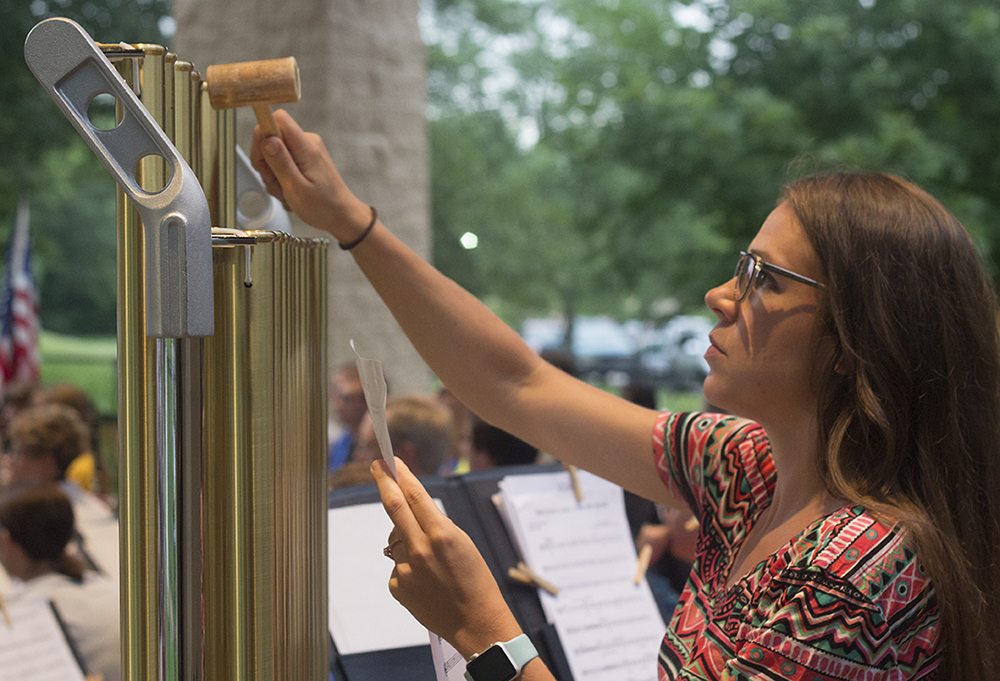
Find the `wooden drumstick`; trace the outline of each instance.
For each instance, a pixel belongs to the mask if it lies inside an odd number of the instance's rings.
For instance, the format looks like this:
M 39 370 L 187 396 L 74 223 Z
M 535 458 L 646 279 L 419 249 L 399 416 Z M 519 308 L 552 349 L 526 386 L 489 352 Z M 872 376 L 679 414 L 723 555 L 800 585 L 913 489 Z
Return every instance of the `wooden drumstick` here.
M 243 62 L 209 66 L 206 72 L 206 78 L 211 106 L 217 110 L 249 106 L 253 108 L 262 131 L 267 136 L 282 137 L 271 111 L 271 105 L 297 102 L 301 95 L 300 73 L 294 56 L 278 59 Z

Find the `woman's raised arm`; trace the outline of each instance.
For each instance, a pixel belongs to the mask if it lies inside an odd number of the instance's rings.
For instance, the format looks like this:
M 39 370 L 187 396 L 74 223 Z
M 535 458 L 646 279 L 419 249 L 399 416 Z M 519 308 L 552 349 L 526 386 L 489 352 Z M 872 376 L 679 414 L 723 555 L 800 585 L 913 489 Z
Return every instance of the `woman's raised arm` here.
M 669 495 L 657 475 L 651 447 L 655 414 L 575 379 L 544 361 L 483 304 L 418 256 L 379 222 L 350 252 L 421 356 L 441 380 L 475 413 L 565 462 L 579 466 L 652 500 L 670 502 Z M 285 139 L 265 138 L 255 129 L 251 158 L 269 190 L 308 223 L 332 235 L 341 244 L 350 244 L 360 239 L 373 219 L 373 210 L 349 191 L 318 135 L 304 132 L 286 112 L 278 111 L 275 116 Z

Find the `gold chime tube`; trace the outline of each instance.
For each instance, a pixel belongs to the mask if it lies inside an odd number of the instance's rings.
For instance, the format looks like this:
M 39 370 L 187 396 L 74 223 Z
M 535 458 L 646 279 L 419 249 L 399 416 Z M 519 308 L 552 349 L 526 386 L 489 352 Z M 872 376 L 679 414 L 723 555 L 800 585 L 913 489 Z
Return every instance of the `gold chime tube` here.
M 234 237 L 225 231 L 236 227 L 236 111 L 213 111 L 202 79 L 192 64 L 177 59 L 160 46 L 138 45 L 115 66 L 194 170 L 206 192 L 214 228 L 213 269 L 216 335 L 202 339 L 148 339 L 144 333 L 143 229 L 137 212 L 119 190 L 118 211 L 119 420 L 123 677 L 126 681 L 215 679 L 265 681 L 279 678 L 324 681 L 328 675 L 326 519 L 326 241 L 301 239 L 277 232 L 256 232 Z M 154 193 L 169 182 L 161 161 L 147 158 L 137 173 L 141 188 Z
M 145 336 L 145 301 L 143 228 L 137 210 L 119 188 L 117 198 L 118 321 L 119 429 L 119 480 L 122 678 L 126 681 L 142 681 L 159 678 L 159 553 L 156 444 L 156 405 L 155 344 Z M 155 120 L 162 124 L 165 114 L 163 84 L 166 50 L 160 46 L 139 45 L 142 56 L 119 60 L 117 68 Z M 145 162 L 138 179 L 144 190 L 163 185 L 163 168 Z

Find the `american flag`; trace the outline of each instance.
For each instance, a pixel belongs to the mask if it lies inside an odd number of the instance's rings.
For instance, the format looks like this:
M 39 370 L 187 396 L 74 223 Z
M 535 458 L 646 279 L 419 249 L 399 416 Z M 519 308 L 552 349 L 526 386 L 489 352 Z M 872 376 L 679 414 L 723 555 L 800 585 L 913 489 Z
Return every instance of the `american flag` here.
M 8 246 L 0 322 L 0 368 L 2 374 L 0 386 L 14 382 L 33 382 L 38 380 L 40 363 L 39 340 L 39 311 L 33 281 L 31 265 L 31 243 L 29 229 L 29 211 L 27 199 L 21 199 L 18 203 L 16 225 Z

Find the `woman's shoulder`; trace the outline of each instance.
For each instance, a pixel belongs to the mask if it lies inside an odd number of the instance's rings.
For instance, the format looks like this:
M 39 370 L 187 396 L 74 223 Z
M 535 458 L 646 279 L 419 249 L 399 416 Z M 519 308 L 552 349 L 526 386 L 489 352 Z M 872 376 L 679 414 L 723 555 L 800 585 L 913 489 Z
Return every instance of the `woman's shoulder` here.
M 653 447 L 661 479 L 679 496 L 685 498 L 692 509 L 701 509 L 706 512 L 705 503 L 723 515 L 746 515 L 772 495 L 776 475 L 770 453 L 770 442 L 762 427 L 755 422 L 726 414 L 690 412 L 660 414 Z
M 897 527 L 885 524 L 860 507 L 847 507 L 809 528 L 786 553 L 777 556 L 772 569 L 758 585 L 754 600 L 756 633 L 747 634 L 749 638 L 778 642 L 803 655 L 832 660 L 844 667 L 903 671 L 900 678 L 916 678 L 934 668 L 938 661 L 939 613 L 934 591 L 906 534 Z
M 659 460 L 677 458 L 688 459 L 695 465 L 701 465 L 706 457 L 711 459 L 732 458 L 753 462 L 768 459 L 770 451 L 770 444 L 766 433 L 758 423 L 732 415 L 706 412 L 664 412 L 659 415 L 654 437 L 654 450 Z
M 938 615 L 934 590 L 910 538 L 902 528 L 880 520 L 860 506 L 845 508 L 827 517 L 804 534 L 779 577 L 780 582 L 808 584 L 811 591 L 858 612 L 868 612 L 874 625 L 883 625 L 895 636 L 905 636 L 906 631 L 926 630 L 936 627 Z
M 847 580 L 868 597 L 874 599 L 905 597 L 917 590 L 929 587 L 930 583 L 918 558 L 912 541 L 901 527 L 879 519 L 861 506 L 849 506 L 829 516 L 815 526 L 803 538 L 808 553 L 804 556 L 811 566 L 831 575 Z M 905 585 L 898 583 L 901 578 L 905 580 Z M 889 588 L 897 581 L 894 589 Z

